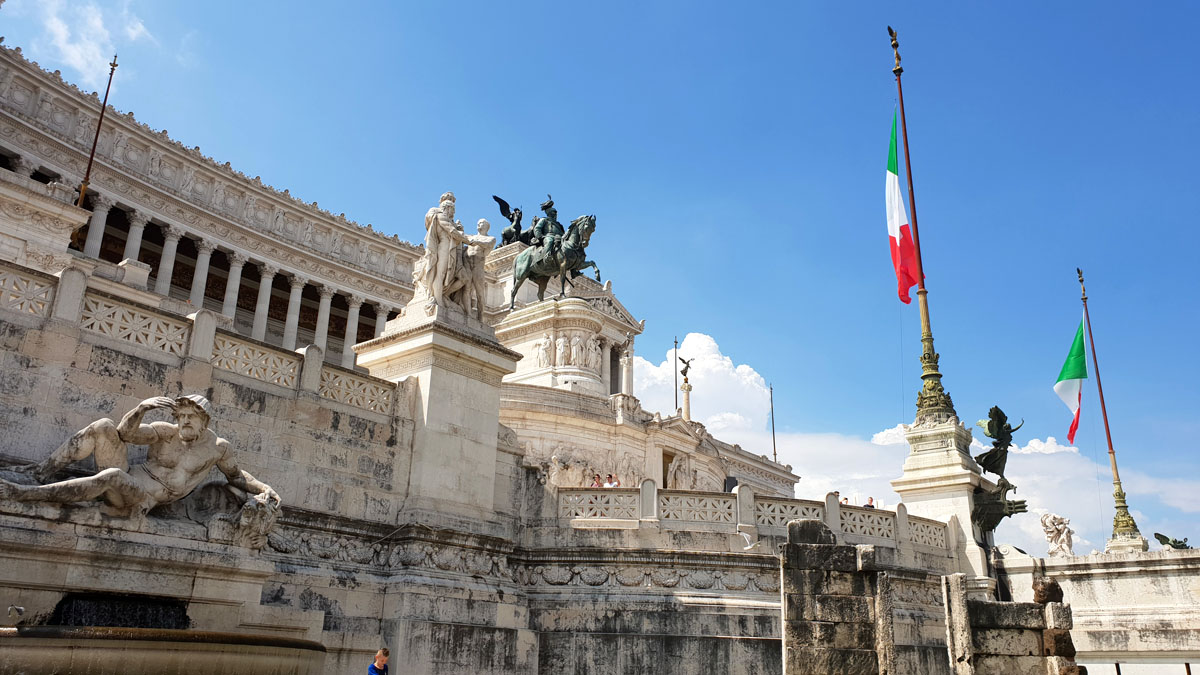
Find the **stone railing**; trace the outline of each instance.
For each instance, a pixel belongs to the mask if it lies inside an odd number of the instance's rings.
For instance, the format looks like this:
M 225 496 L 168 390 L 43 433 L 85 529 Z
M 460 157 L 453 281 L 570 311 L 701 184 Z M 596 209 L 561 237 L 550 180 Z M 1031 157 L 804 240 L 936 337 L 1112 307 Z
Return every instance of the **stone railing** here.
M 57 279 L 37 273 L 6 266 L 0 266 L 0 308 L 10 311 L 44 317 L 49 315 L 53 302 Z
M 84 298 L 80 319 L 81 327 L 109 337 L 143 347 L 164 352 L 176 356 L 183 356 L 187 351 L 190 329 L 188 323 L 103 294 L 88 292 Z
M 296 388 L 301 370 L 302 360 L 296 353 L 280 350 L 224 333 L 220 332 L 215 335 L 212 362 L 214 367 L 287 388 Z
M 89 270 L 70 265 L 55 277 L 8 262 L 0 262 L 0 311 L 26 316 L 34 320 L 50 318 L 74 323 L 101 341 L 114 341 L 146 351 L 147 356 L 177 363 L 185 357 L 209 362 L 214 369 L 284 388 L 312 393 L 337 403 L 383 415 L 391 415 L 398 404 L 397 384 L 323 364 L 323 351 L 314 344 L 293 353 L 228 331 L 230 320 L 206 309 L 184 316 L 159 311 L 138 301 L 145 294 L 130 288 L 127 297 L 118 294 L 126 288 L 89 275 Z
M 326 365 L 321 370 L 318 392 L 322 397 L 353 406 L 387 414 L 391 411 L 395 384 L 386 381 L 354 373 L 350 371 Z
M 938 521 L 908 516 L 906 507 L 901 503 L 892 511 L 842 505 L 831 492 L 824 502 L 817 501 L 756 496 L 747 486 L 739 486 L 731 493 L 658 490 L 653 480 L 645 480 L 639 489 L 558 488 L 557 513 L 561 526 L 579 529 L 628 529 L 653 528 L 661 530 L 740 534 L 756 537 L 785 537 L 789 520 L 822 520 L 842 543 L 875 545 L 905 552 L 951 556 L 954 548 L 949 525 Z

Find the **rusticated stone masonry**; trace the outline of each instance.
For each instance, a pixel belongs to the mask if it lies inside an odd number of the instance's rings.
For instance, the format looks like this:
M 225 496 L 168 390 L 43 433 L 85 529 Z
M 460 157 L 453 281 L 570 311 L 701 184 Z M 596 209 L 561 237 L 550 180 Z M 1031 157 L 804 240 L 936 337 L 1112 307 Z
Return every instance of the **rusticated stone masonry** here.
M 965 574 L 954 574 L 942 578 L 944 599 L 947 612 L 947 636 L 952 672 L 956 675 L 1086 675 L 1086 669 L 1074 663 L 1075 650 L 1069 632 L 1072 626 L 1071 607 L 1062 602 L 1062 592 L 1056 581 L 1040 578 L 1034 581 L 1034 602 L 1002 602 L 967 600 Z

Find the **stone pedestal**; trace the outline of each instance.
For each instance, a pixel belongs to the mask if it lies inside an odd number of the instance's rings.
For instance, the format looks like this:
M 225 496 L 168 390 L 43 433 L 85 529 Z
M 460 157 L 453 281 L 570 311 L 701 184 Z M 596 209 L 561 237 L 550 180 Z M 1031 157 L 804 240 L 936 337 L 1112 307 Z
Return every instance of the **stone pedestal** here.
M 1148 551 L 1149 545 L 1147 539 L 1139 534 L 1131 536 L 1118 536 L 1108 539 L 1105 546 L 1105 553 L 1136 553 Z
M 690 392 L 693 386 L 689 384 L 686 379 L 680 388 L 683 395 L 682 400 L 682 416 L 684 420 L 691 421 L 690 409 Z
M 994 492 L 996 485 L 982 475 L 982 470 L 970 455 L 971 431 L 956 419 L 940 423 L 924 422 L 908 427 L 906 438 L 910 446 L 910 453 L 903 466 L 903 476 L 890 482 L 911 515 L 949 522 L 958 543 L 957 555 L 972 598 L 991 598 L 996 582 L 990 576 L 987 556 L 990 534 L 981 533 L 972 523 L 976 488 Z
M 524 356 L 514 373 L 505 378 L 506 382 L 552 387 L 607 397 L 609 393 L 603 377 L 604 352 L 617 342 L 622 328 L 585 299 L 569 298 L 539 302 L 512 312 L 496 325 L 496 335 L 505 345 Z
M 412 377 L 417 379 L 418 399 L 414 416 L 416 425 L 405 510 L 457 516 L 472 522 L 492 520 L 494 494 L 501 377 L 513 372 L 521 355 L 498 344 L 491 328 L 452 306 L 439 307 L 421 300 L 410 303 L 400 317 L 388 322 L 381 337 L 354 346 L 359 365 L 368 369 L 372 376 L 396 382 Z

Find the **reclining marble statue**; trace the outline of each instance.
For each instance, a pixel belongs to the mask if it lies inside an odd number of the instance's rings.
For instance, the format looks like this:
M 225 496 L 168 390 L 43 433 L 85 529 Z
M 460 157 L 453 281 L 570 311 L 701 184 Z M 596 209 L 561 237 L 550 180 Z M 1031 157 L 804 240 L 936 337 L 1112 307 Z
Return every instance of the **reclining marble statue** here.
M 210 430 L 211 404 L 204 396 L 190 395 L 176 398 L 158 397 L 145 399 L 116 422 L 107 418 L 97 420 L 73 435 L 41 463 L 3 471 L 11 478 L 25 478 L 26 484 L 0 479 L 0 500 L 69 504 L 101 499 L 103 513 L 141 523 L 150 509 L 183 500 L 205 481 L 214 465 L 224 475 L 229 485 L 250 495 L 237 517 L 245 544 L 257 549 L 274 523 L 280 507 L 280 497 L 271 487 L 238 467 L 231 444 Z M 97 470 L 96 474 L 46 484 L 52 476 L 72 463 L 93 457 Z M 127 444 L 148 446 L 146 461 L 130 466 Z M 155 409 L 170 410 L 176 423 L 161 421 L 143 423 L 143 416 Z

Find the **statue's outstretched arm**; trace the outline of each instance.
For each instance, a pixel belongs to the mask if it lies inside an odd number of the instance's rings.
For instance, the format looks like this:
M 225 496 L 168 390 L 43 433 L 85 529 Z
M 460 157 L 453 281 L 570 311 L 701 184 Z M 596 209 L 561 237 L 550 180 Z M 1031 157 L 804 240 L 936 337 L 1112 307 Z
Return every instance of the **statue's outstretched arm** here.
M 151 425 L 141 424 L 142 419 L 146 412 L 158 408 L 175 409 L 175 402 L 167 397 L 155 397 L 143 401 L 125 415 L 117 426 L 118 435 L 123 442 L 142 445 L 159 441 L 158 435 Z
M 232 449 L 224 439 L 219 439 L 217 443 L 225 452 L 217 463 L 217 467 L 226 477 L 230 485 L 251 494 L 265 494 L 270 501 L 277 507 L 281 502 L 279 495 L 268 485 L 260 481 L 248 472 L 239 468 L 236 463 Z

